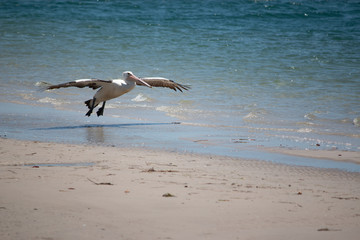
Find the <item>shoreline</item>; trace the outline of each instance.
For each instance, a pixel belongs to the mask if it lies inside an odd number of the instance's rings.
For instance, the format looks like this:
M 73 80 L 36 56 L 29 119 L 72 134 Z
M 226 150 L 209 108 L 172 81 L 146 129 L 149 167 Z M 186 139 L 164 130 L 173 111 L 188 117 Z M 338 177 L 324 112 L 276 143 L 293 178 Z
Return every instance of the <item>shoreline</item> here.
M 360 164 L 355 161 L 360 159 L 360 151 L 355 152 L 343 151 L 341 147 L 338 151 L 322 150 L 323 146 L 316 151 L 310 150 L 303 150 L 307 146 L 294 146 L 288 145 L 286 149 L 275 139 L 264 144 L 261 140 L 257 141 L 248 137 L 242 138 L 233 138 L 231 134 L 224 132 L 225 136 L 208 134 L 212 129 L 198 127 L 171 121 L 171 118 L 165 121 L 135 120 L 114 118 L 107 116 L 103 118 L 85 119 L 83 115 L 72 111 L 60 111 L 47 107 L 40 107 L 36 108 L 20 106 L 16 104 L 8 104 L 0 103 L 3 107 L 1 136 L 13 139 L 52 142 L 109 146 L 114 145 L 124 148 L 145 147 L 150 150 L 155 149 L 162 151 L 176 151 L 180 152 L 232 157 L 237 158 L 257 159 L 285 164 L 339 169 L 349 171 L 360 172 Z M 51 121 L 45 120 L 51 116 Z M 242 133 L 246 136 L 251 133 Z
M 0 235 L 1 239 L 150 239 L 257 239 L 261 238 L 272 239 L 337 239 L 341 238 L 357 239 L 360 232 L 360 174 L 346 171 L 287 165 L 268 162 L 227 157 L 177 153 L 137 148 L 125 148 L 79 145 L 16 140 L 0 138 L 1 147 L 0 174 L 0 186 L 2 193 L 0 200 L 1 219 L 0 224 Z

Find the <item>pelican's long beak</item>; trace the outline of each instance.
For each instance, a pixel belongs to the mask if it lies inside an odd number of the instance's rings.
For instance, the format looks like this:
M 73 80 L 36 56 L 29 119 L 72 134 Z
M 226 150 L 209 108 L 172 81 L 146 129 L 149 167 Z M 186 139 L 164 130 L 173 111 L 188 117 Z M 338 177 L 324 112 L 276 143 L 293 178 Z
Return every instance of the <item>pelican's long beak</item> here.
M 152 88 L 152 86 L 147 83 L 140 78 L 136 77 L 135 75 L 131 75 L 130 77 L 129 75 L 129 78 L 136 82 L 138 81 L 142 83 L 146 86 L 150 88 Z

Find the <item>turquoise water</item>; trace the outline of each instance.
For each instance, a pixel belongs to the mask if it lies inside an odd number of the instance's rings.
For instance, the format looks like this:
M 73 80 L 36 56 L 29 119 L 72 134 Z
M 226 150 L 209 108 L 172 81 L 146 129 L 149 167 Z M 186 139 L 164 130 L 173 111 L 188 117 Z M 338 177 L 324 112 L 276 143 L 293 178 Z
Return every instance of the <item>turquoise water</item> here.
M 30 138 L 29 129 L 84 126 L 91 124 L 110 127 L 111 134 L 103 134 L 101 139 L 82 132 L 83 128 L 72 128 L 72 137 L 65 131 L 47 131 L 32 135 L 45 139 L 73 140 L 80 142 L 103 142 L 110 144 L 172 148 L 176 149 L 242 156 L 242 150 L 257 146 L 284 147 L 303 149 L 334 149 L 360 151 L 360 3 L 356 1 L 29 1 L 0 1 L 0 103 L 17 103 L 16 110 L 8 104 L 2 104 L 1 133 L 10 137 Z M 89 89 L 65 89 L 48 92 L 38 91 L 38 82 L 60 83 L 82 78 L 99 78 L 103 79 L 120 78 L 122 71 L 131 70 L 137 77 L 162 76 L 193 87 L 190 91 L 183 94 L 166 89 L 150 89 L 139 87 L 120 98 L 109 101 L 104 118 L 83 118 L 87 110 L 83 103 L 95 93 Z M 124 139 L 122 124 L 139 124 L 144 128 L 133 134 L 128 130 Z M 49 116 L 39 115 L 36 109 L 54 109 Z M 10 124 L 12 118 L 18 119 Z M 167 125 L 151 125 L 159 123 Z

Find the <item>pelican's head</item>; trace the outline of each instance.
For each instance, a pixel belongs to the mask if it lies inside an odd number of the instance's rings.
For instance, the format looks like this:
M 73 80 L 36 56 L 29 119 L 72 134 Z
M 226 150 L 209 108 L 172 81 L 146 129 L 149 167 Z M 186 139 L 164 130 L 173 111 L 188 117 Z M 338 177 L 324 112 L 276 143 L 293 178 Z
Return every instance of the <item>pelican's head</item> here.
M 151 88 L 151 86 L 140 78 L 136 77 L 131 71 L 126 71 L 121 75 L 123 75 L 123 79 L 126 80 L 131 80 L 135 82 L 136 84 L 136 82 L 140 82 L 146 86 L 150 88 Z
M 125 81 L 128 77 L 133 76 L 135 75 L 130 71 L 126 71 L 122 73 L 123 78 Z

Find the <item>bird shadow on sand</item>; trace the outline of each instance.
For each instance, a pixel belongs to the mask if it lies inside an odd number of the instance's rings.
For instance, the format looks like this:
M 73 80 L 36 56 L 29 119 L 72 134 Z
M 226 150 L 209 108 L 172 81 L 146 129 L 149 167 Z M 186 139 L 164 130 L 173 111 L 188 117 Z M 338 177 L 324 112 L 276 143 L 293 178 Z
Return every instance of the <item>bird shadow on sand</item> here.
M 171 122 L 169 123 L 133 123 L 113 124 L 89 124 L 70 126 L 59 126 L 53 127 L 37 128 L 31 129 L 34 130 L 61 130 L 80 129 L 99 128 L 121 128 L 137 126 L 156 126 L 167 125 L 182 124 L 179 122 Z

